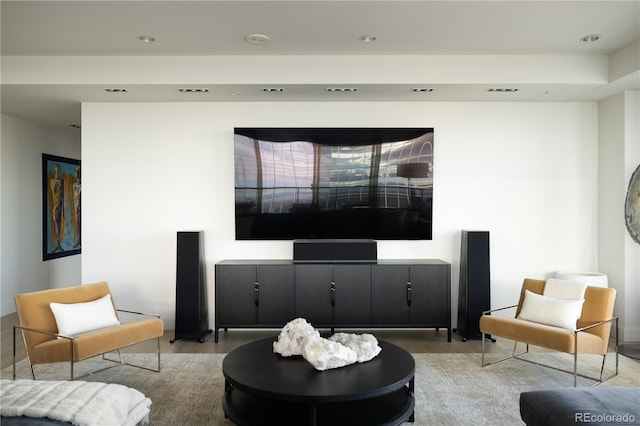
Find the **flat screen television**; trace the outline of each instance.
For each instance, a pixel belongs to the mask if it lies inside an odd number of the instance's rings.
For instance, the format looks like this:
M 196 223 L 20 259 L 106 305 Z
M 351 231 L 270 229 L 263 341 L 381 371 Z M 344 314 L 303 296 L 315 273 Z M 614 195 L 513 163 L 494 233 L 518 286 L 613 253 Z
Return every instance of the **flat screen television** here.
M 432 212 L 434 156 L 434 128 L 234 128 L 235 232 L 237 240 L 351 239 L 400 240 L 430 240 L 432 236 Z

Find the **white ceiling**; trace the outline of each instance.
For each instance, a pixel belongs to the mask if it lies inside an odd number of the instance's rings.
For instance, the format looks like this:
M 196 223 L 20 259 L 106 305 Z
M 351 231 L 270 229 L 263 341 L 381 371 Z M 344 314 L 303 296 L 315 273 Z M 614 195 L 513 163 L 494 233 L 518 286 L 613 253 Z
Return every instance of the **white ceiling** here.
M 389 57 L 390 62 L 399 55 L 425 57 L 493 55 L 514 57 L 552 55 L 563 57 L 610 55 L 640 40 L 640 1 L 250 1 L 59 1 L 3 0 L 1 4 L 2 94 L 2 113 L 55 127 L 80 122 L 80 101 L 114 101 L 103 87 L 127 87 L 127 101 L 183 101 L 174 84 L 132 84 L 114 69 L 113 76 L 94 84 L 62 83 L 46 78 L 46 70 L 37 70 L 42 77 L 25 82 L 3 69 L 23 56 L 72 58 L 115 57 L 164 57 L 239 55 L 254 58 L 281 55 L 307 57 L 316 55 Z M 416 81 L 410 84 L 390 74 L 386 83 L 357 84 L 359 90 L 350 101 L 397 101 L 416 100 L 412 87 L 430 87 L 429 101 L 458 101 L 503 100 L 473 82 L 452 78 L 448 82 Z M 573 84 L 562 79 L 545 83 L 505 78 L 491 82 L 495 86 L 517 87 L 521 90 L 508 100 L 532 101 L 531 91 L 553 91 L 552 101 L 593 100 L 624 90 L 640 89 L 638 66 L 631 74 L 596 84 Z M 266 95 L 261 89 L 270 82 L 219 82 L 213 75 L 208 82 L 181 80 L 181 87 L 192 84 L 221 94 L 206 99 L 216 101 L 262 101 Z M 327 100 L 326 83 L 306 82 L 302 84 L 279 84 L 283 89 L 279 101 Z M 258 46 L 245 41 L 248 34 L 265 34 L 270 40 Z M 584 44 L 579 38 L 588 34 L 600 34 L 600 41 Z M 142 43 L 136 38 L 140 35 L 154 36 L 156 43 Z M 373 35 L 377 40 L 367 43 L 360 41 L 362 35 Z M 354 81 L 332 81 L 352 87 Z

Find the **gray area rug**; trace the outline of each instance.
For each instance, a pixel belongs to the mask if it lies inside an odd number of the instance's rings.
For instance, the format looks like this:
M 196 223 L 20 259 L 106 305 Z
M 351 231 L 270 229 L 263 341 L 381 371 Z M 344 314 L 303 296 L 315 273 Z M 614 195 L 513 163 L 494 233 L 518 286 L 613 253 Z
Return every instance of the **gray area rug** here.
M 415 386 L 416 404 L 415 425 L 477 425 L 506 426 L 521 425 L 518 402 L 520 393 L 524 391 L 573 386 L 572 375 L 518 360 L 510 360 L 482 368 L 480 354 L 460 354 L 428 353 L 413 355 L 416 361 Z M 152 400 L 150 422 L 151 426 L 232 425 L 224 416 L 222 408 L 224 381 L 221 370 L 224 354 L 163 354 L 162 359 L 162 371 L 158 373 L 122 365 L 77 379 L 122 384 L 139 390 Z M 640 362 L 620 356 L 619 375 L 599 386 L 640 386 Z M 36 365 L 36 376 L 42 380 L 67 380 L 69 372 L 68 364 Z M 566 354 L 546 353 L 530 353 L 528 358 L 566 368 L 572 368 L 572 357 Z M 76 376 L 115 364 L 95 358 L 76 365 Z M 580 364 L 580 372 L 597 376 L 601 358 L 582 356 Z M 150 354 L 123 354 L 126 361 L 153 367 L 157 356 Z M 31 377 L 25 360 L 18 363 L 18 378 L 26 379 Z M 605 371 L 606 378 L 615 368 L 615 357 L 610 354 Z M 1 377 L 11 379 L 11 367 L 2 370 Z M 594 382 L 580 378 L 578 386 L 589 386 Z M 500 355 L 491 353 L 491 359 Z

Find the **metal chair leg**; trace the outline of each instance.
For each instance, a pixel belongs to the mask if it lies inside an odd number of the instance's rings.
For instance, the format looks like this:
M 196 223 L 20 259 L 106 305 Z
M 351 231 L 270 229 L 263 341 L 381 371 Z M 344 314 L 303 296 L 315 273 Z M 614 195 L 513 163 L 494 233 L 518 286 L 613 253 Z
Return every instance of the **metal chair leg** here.
M 16 329 L 14 326 L 13 331 L 13 380 L 17 379 L 16 378 Z
M 577 387 L 577 378 L 578 374 L 577 370 L 578 356 L 578 331 L 574 331 L 574 354 L 573 352 L 574 358 L 574 366 L 573 373 L 574 383 L 574 387 Z
M 15 325 L 13 328 L 13 356 L 12 377 L 14 381 L 16 378 L 16 332 L 17 328 Z M 32 378 L 34 381 L 35 379 L 35 374 L 33 366 L 33 365 L 30 361 L 28 353 L 27 355 L 27 360 L 29 364 L 31 372 Z M 23 331 L 20 332 L 23 333 Z
M 161 368 L 161 360 L 160 341 L 160 337 L 158 337 L 157 340 L 157 371 L 160 372 Z

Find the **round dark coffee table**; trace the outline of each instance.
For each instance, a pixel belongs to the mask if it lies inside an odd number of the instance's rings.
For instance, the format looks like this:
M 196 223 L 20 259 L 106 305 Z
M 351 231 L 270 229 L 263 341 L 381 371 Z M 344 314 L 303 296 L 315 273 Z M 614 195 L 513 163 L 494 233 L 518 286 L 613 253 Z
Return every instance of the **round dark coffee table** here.
M 399 425 L 406 421 L 414 422 L 414 380 L 415 362 L 411 354 L 399 347 L 384 341 L 378 341 L 383 351 L 370 362 L 353 364 L 345 367 L 323 371 L 318 371 L 301 356 L 286 357 L 273 353 L 273 342 L 278 338 L 269 338 L 246 344 L 229 353 L 223 360 L 223 374 L 225 378 L 225 391 L 223 407 L 226 416 L 237 425 L 275 424 L 282 425 L 329 425 L 348 424 L 352 426 L 361 425 Z

